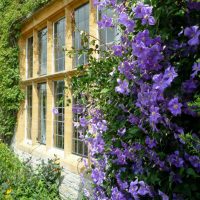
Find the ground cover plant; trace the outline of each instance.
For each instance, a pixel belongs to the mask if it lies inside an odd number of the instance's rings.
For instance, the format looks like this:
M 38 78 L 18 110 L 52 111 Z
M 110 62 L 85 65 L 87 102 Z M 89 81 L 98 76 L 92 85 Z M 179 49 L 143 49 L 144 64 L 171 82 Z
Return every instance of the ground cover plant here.
M 93 182 L 93 187 L 89 190 L 85 189 L 85 198 L 88 199 L 93 195 L 95 199 L 104 200 L 108 199 L 117 200 L 133 199 L 192 200 L 200 199 L 200 191 L 198 185 L 200 181 L 200 119 L 199 115 L 200 97 L 199 89 L 200 55 L 200 30 L 199 26 L 200 20 L 200 3 L 196 1 L 174 0 L 146 0 L 142 2 L 131 0 L 122 1 L 110 0 L 94 0 L 94 4 L 98 7 L 99 13 L 111 8 L 113 12 L 112 17 L 104 15 L 98 23 L 100 29 L 108 28 L 112 29 L 117 27 L 120 39 L 107 51 L 102 52 L 96 41 L 86 33 L 82 32 L 82 43 L 84 47 L 80 52 L 88 55 L 88 67 L 81 66 L 77 69 L 81 72 L 73 79 L 72 87 L 76 89 L 76 94 L 81 96 L 81 102 L 73 107 L 73 111 L 81 115 L 79 122 L 74 125 L 79 129 L 82 138 L 89 145 L 90 151 L 89 163 L 85 160 L 87 168 Z M 97 59 L 96 54 L 105 55 Z M 74 51 L 68 51 L 70 56 Z M 89 42 L 91 48 L 87 49 Z
M 22 163 L 6 145 L 0 142 L 0 199 L 17 200 L 34 200 L 38 199 L 43 200 L 60 200 L 58 188 L 60 183 L 61 169 L 56 159 L 50 160 L 46 164 L 43 162 L 34 169 L 27 163 Z

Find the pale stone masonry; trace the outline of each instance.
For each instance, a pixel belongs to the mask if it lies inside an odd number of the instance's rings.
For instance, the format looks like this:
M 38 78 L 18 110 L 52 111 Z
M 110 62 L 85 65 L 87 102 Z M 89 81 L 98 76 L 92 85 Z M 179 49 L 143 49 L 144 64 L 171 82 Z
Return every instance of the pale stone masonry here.
M 55 105 L 54 106 L 55 91 L 54 82 L 57 81 L 64 80 L 66 87 L 65 93 L 72 101 L 72 91 L 69 89 L 71 77 L 76 73 L 76 69 L 73 68 L 73 60 L 65 55 L 65 69 L 55 73 L 54 60 L 55 55 L 54 40 L 55 29 L 54 26 L 57 21 L 61 19 L 65 19 L 65 48 L 70 50 L 73 45 L 73 32 L 72 17 L 76 9 L 88 3 L 89 7 L 89 34 L 97 38 L 98 38 L 97 17 L 96 9 L 93 5 L 92 0 L 53 0 L 42 8 L 38 10 L 30 16 L 23 22 L 19 41 L 20 55 L 19 54 L 20 64 L 21 88 L 25 93 L 25 97 L 27 92 L 27 86 L 32 86 L 32 99 L 28 100 L 26 96 L 24 103 L 22 101 L 17 121 L 15 137 L 15 141 L 13 145 L 15 152 L 22 158 L 33 157 L 33 162 L 39 158 L 44 159 L 50 158 L 55 154 L 60 158 L 61 164 L 64 168 L 64 173 L 65 177 L 60 189 L 62 195 L 64 199 L 79 199 L 81 186 L 79 172 L 84 171 L 84 165 L 80 160 L 81 156 L 72 153 L 73 144 L 72 140 L 73 134 L 73 121 L 72 104 L 65 106 L 63 111 L 64 127 L 61 126 L 57 127 L 57 131 L 64 130 L 63 136 L 64 140 L 64 148 L 59 149 L 55 147 L 55 140 L 60 140 L 55 138 L 55 115 L 51 112 Z M 47 72 L 44 76 L 39 74 L 39 66 L 42 64 L 38 62 L 40 58 L 39 51 L 39 39 L 38 33 L 47 26 L 47 49 L 46 53 L 47 61 Z M 31 78 L 27 78 L 27 59 L 29 59 L 27 55 L 28 48 L 27 45 L 27 39 L 33 36 L 33 42 L 32 46 L 33 50 L 33 75 Z M 32 116 L 31 123 L 31 140 L 27 138 L 27 114 L 27 101 L 32 104 L 32 113 L 28 113 Z M 40 84 L 46 84 L 46 97 L 40 97 L 38 90 Z M 44 131 L 45 129 L 45 145 L 38 141 L 43 133 L 38 133 Z M 40 114 L 38 110 L 42 108 L 43 109 Z M 40 98 L 44 98 L 46 99 L 41 102 Z M 41 121 L 41 116 L 43 121 L 43 124 Z M 57 136 L 59 139 L 60 135 Z

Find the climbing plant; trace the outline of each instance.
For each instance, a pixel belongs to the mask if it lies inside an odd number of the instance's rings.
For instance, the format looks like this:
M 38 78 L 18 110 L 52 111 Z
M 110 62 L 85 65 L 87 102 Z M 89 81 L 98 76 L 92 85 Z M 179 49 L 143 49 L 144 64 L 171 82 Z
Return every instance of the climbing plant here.
M 18 40 L 20 33 L 20 29 L 22 25 L 24 19 L 37 9 L 47 3 L 50 0 L 38 0 L 34 1 L 30 0 L 2 0 L 0 3 L 0 57 L 0 138 L 5 141 L 9 142 L 13 134 L 16 123 L 16 118 L 18 110 L 19 110 L 20 104 L 23 99 L 23 94 L 20 89 L 19 83 L 20 79 L 19 72 L 19 55 Z
M 164 200 L 173 199 L 180 199 L 195 200 L 200 199 L 200 192 L 198 186 L 200 175 L 200 134 L 199 99 L 200 45 L 200 31 L 199 27 L 200 17 L 200 3 L 196 1 L 174 0 L 147 0 L 143 1 L 129 0 L 124 1 L 108 0 L 95 0 L 94 4 L 98 7 L 100 13 L 106 9 L 113 9 L 112 17 L 103 14 L 98 24 L 100 29 L 108 28 L 112 29 L 118 27 L 120 39 L 106 52 L 102 52 L 97 42 L 85 33 L 82 32 L 82 43 L 84 47 L 80 52 L 88 55 L 88 67 L 80 66 L 78 69 L 82 76 L 75 77 L 72 83 L 78 95 L 82 94 L 82 104 L 75 106 L 73 111 L 82 115 L 75 126 L 79 128 L 81 137 L 90 146 L 89 163 L 85 162 L 93 183 L 93 187 L 90 191 L 85 188 L 85 197 L 89 200 L 92 194 L 95 199 L 110 199 L 114 200 L 137 199 L 160 199 Z M 89 41 L 91 49 L 87 49 Z M 99 54 L 104 56 L 99 58 Z

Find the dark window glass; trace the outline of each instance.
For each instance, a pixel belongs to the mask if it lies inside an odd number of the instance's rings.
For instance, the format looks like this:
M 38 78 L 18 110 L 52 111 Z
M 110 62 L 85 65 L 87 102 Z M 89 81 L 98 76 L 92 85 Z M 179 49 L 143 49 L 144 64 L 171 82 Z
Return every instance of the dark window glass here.
M 53 108 L 57 110 L 57 112 L 58 113 L 54 114 L 54 146 L 58 148 L 64 149 L 64 119 L 65 110 L 64 101 L 65 89 L 65 85 L 63 80 L 59 80 L 54 82 L 54 101 L 55 107 Z
M 54 25 L 54 54 L 55 72 L 57 72 L 65 70 L 65 50 L 64 52 L 65 44 L 65 18 L 60 19 L 62 20 L 57 21 Z
M 46 28 L 42 30 L 41 30 L 38 35 L 39 41 L 39 74 L 41 75 L 45 75 L 47 72 L 47 28 Z
M 29 37 L 31 38 L 28 38 L 27 43 L 27 78 L 31 78 L 33 75 L 33 37 Z
M 79 131 L 78 130 L 75 126 L 73 126 L 73 130 L 72 147 L 72 153 L 77 155 L 84 156 L 86 157 L 88 154 L 88 147 L 85 143 L 80 137 L 81 136 Z M 80 106 L 82 104 L 81 99 L 81 95 L 79 95 L 73 98 L 73 107 Z M 73 114 L 73 122 L 79 122 L 79 118 L 81 115 L 82 114 L 74 113 Z
M 27 87 L 27 132 L 26 130 L 27 134 L 27 139 L 31 139 L 32 122 L 32 85 L 28 86 Z
M 46 144 L 46 118 L 47 102 L 47 96 L 46 83 L 43 83 L 38 85 L 39 101 L 39 128 L 38 141 L 43 144 Z
M 80 50 L 83 48 L 81 42 L 81 37 L 80 32 L 83 31 L 89 33 L 89 4 L 86 4 L 80 7 L 75 10 L 75 28 L 73 36 L 73 42 L 75 50 Z M 87 57 L 85 54 L 80 56 L 78 53 L 79 52 L 76 52 L 74 60 L 74 67 L 76 67 L 80 65 L 83 65 L 87 63 Z

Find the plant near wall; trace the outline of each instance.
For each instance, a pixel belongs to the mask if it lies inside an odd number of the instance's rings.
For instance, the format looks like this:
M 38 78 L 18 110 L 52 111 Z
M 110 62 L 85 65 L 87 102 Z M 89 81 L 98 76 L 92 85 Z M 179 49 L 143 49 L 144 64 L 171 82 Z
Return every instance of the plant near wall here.
M 104 15 L 98 23 L 101 29 L 117 27 L 120 31 L 120 39 L 117 44 L 114 44 L 108 52 L 102 52 L 95 40 L 89 39 L 87 34 L 82 33 L 84 47 L 79 53 L 88 53 L 88 68 L 82 66 L 78 68 L 82 77 L 74 77 L 72 82 L 73 88 L 77 88 L 75 94 L 82 94 L 83 103 L 73 108 L 74 112 L 83 113 L 78 122 L 74 125 L 79 128 L 81 136 L 90 148 L 90 163 L 85 162 L 94 184 L 91 190 L 84 189 L 86 199 L 93 195 L 95 199 L 111 199 L 115 200 L 132 199 L 161 199 L 166 200 L 170 199 L 179 200 L 183 199 L 192 200 L 200 199 L 200 191 L 197 185 L 200 178 L 200 161 L 199 102 L 200 42 L 200 3 L 195 1 L 169 0 L 164 1 L 156 0 L 146 0 L 142 2 L 127 0 L 117 4 L 116 0 L 100 1 L 93 1 L 100 11 L 104 9 L 113 9 L 114 13 L 112 18 Z M 104 53 L 104 57 L 96 58 L 93 54 Z M 91 49 L 87 49 L 89 41 Z M 73 54 L 72 50 L 69 55 Z
M 30 158 L 26 163 L 22 163 L 13 152 L 9 149 L 7 145 L 0 143 L 0 199 L 7 199 L 11 200 L 22 199 L 26 200 L 29 199 L 54 200 L 60 200 L 59 191 L 59 187 L 61 179 L 61 173 L 62 169 L 57 158 L 53 159 L 49 159 L 48 162 L 42 162 L 33 168 L 34 167 L 29 164 L 33 161 Z
M 13 134 L 16 123 L 16 116 L 20 106 L 20 104 L 23 99 L 23 95 L 20 89 L 19 84 L 20 79 L 19 72 L 19 53 L 18 40 L 19 38 L 21 25 L 24 19 L 37 9 L 50 1 L 48 0 L 38 0 L 34 1 L 30 0 L 21 0 L 23 1 L 15 0 L 2 0 L 0 3 L 0 13 L 1 17 L 0 22 L 0 138 L 5 141 L 9 142 Z

